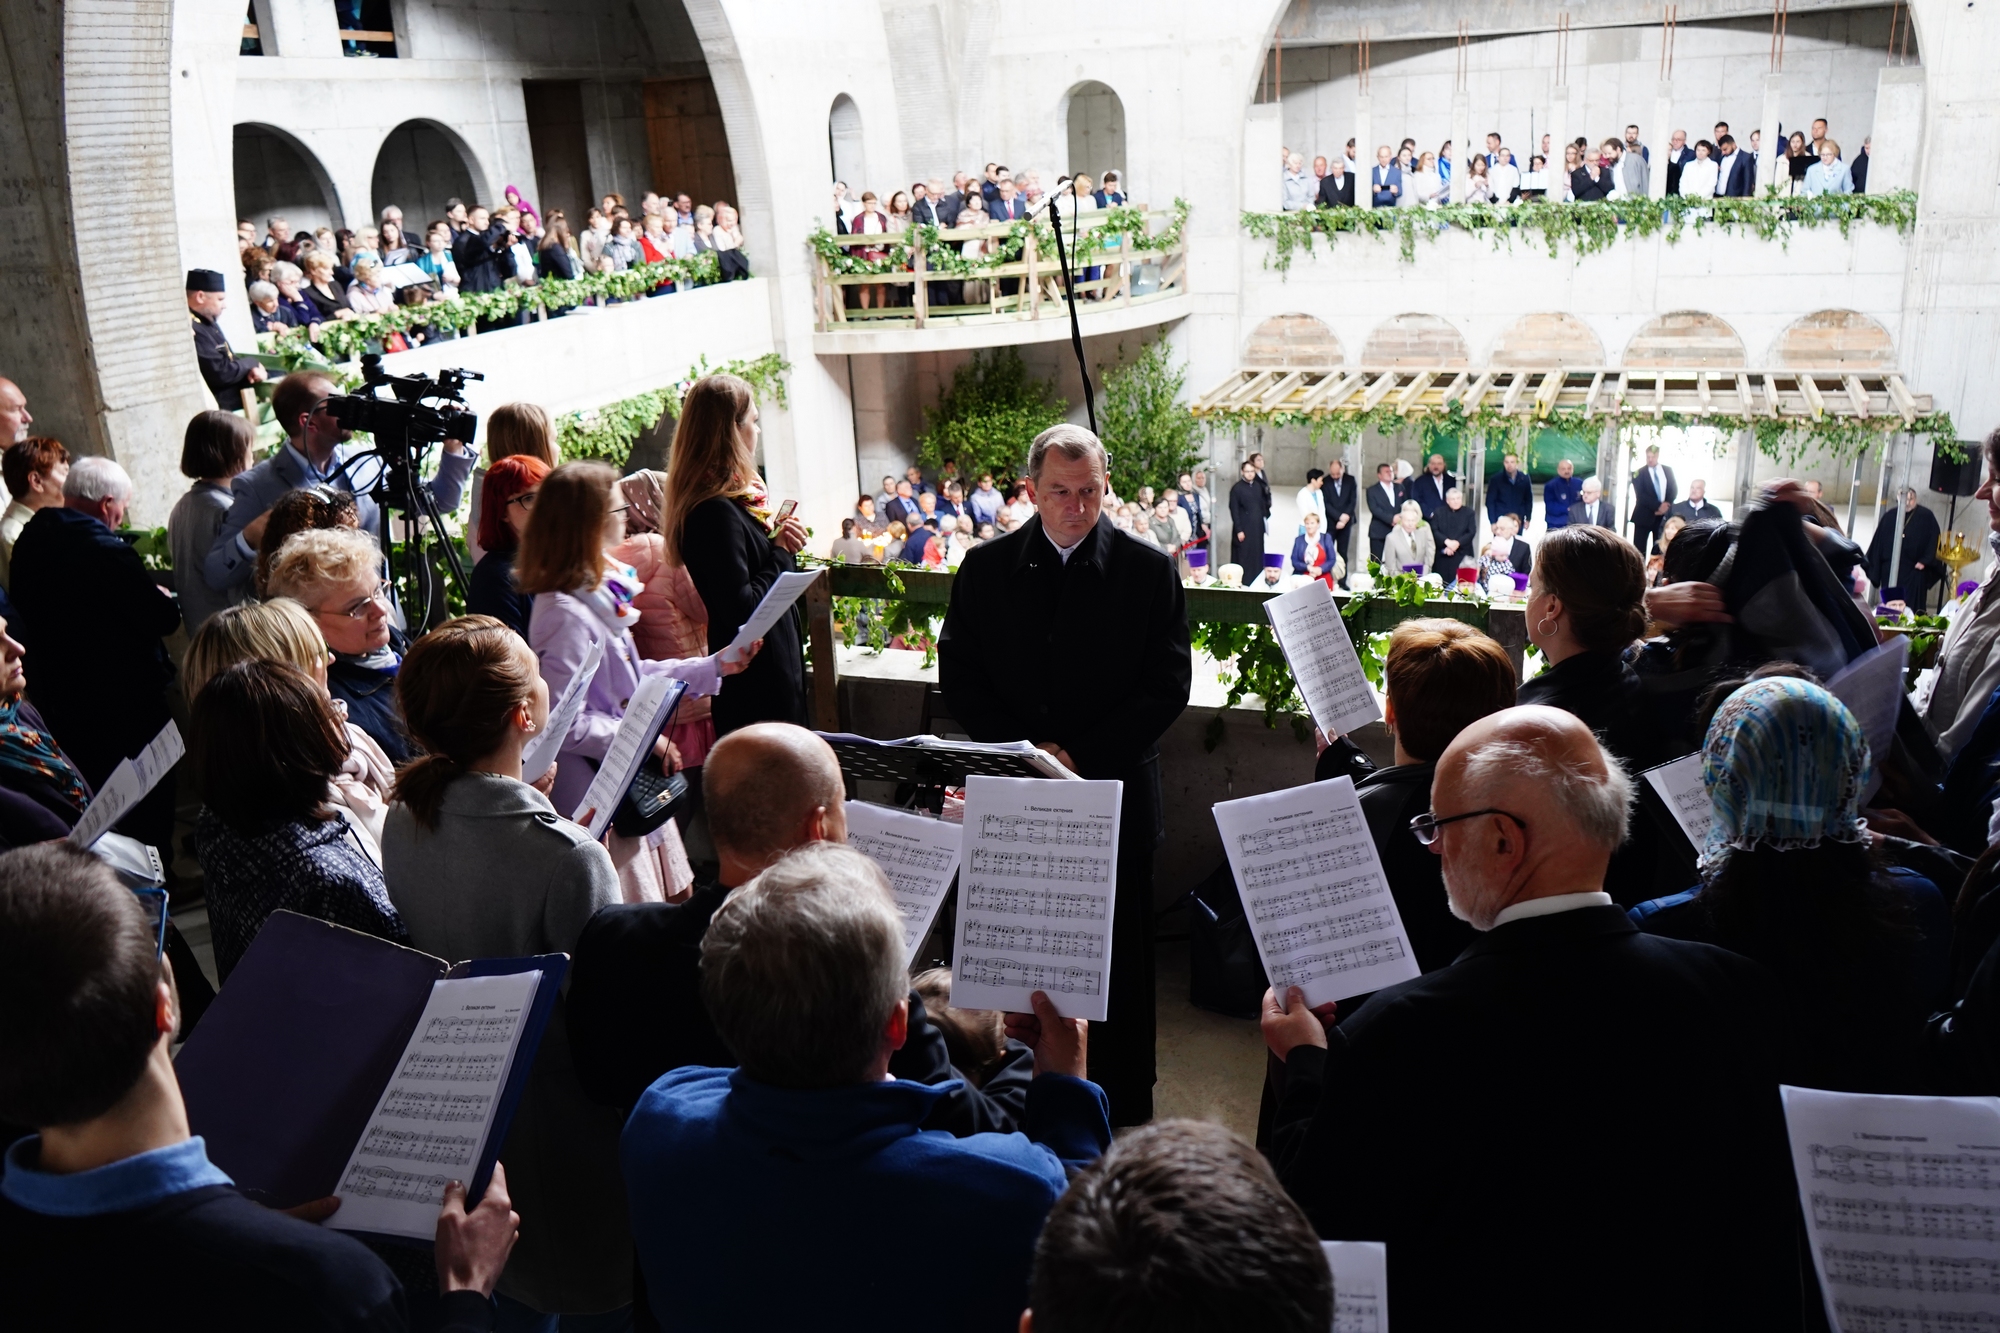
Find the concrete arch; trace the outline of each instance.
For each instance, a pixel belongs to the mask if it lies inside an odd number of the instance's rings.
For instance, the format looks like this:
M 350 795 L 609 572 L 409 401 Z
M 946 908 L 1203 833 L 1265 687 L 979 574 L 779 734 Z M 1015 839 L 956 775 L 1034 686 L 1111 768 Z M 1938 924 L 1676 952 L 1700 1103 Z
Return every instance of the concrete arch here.
M 1068 174 L 1086 174 L 1099 183 L 1107 170 L 1117 170 L 1122 178 L 1127 172 L 1128 149 L 1124 105 L 1118 93 L 1106 83 L 1090 79 L 1074 85 L 1064 94 L 1059 110 Z
M 1605 365 L 1606 357 L 1602 342 L 1594 331 L 1580 319 L 1566 312 L 1542 312 L 1522 316 L 1501 333 L 1495 342 L 1487 363 L 1494 368 L 1523 369 Z
M 232 128 L 232 163 L 236 216 L 255 222 L 261 234 L 268 217 L 284 216 L 291 231 L 347 226 L 334 182 L 316 154 L 293 134 L 277 126 L 256 122 L 240 122 Z
M 1302 313 L 1286 313 L 1263 320 L 1252 332 L 1245 347 L 1243 365 L 1266 368 L 1323 367 L 1339 366 L 1345 363 L 1344 349 L 1331 328 L 1318 318 Z
M 1371 332 L 1363 347 L 1360 364 L 1371 367 L 1465 368 L 1469 363 L 1469 351 L 1465 338 L 1455 326 L 1440 316 L 1421 313 L 1404 313 L 1382 322 Z
M 828 114 L 828 129 L 831 178 L 848 184 L 856 195 L 869 186 L 863 122 L 859 107 L 850 95 L 843 92 L 834 98 Z
M 389 131 L 377 149 L 371 174 L 369 222 L 380 216 L 381 210 L 392 203 L 404 210 L 406 226 L 417 230 L 432 220 L 444 216 L 447 200 L 455 196 L 469 204 L 482 202 L 497 206 L 500 188 L 480 168 L 477 156 L 459 133 L 435 120 L 419 118 L 402 122 Z
M 1896 348 L 1887 328 L 1871 317 L 1853 310 L 1827 309 L 1806 314 L 1788 326 L 1774 340 L 1768 360 L 1772 367 L 1880 371 L 1895 367 L 1897 360 Z
M 1620 363 L 1633 368 L 1668 368 L 1739 367 L 1746 364 L 1744 343 L 1731 325 L 1715 315 L 1699 311 L 1679 311 L 1662 314 L 1643 324 L 1627 343 Z

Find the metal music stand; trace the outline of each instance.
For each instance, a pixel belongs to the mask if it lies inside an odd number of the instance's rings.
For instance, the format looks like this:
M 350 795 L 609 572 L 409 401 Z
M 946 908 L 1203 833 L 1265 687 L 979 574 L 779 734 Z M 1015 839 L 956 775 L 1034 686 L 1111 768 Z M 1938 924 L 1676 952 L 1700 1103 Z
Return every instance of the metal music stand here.
M 979 745 L 926 737 L 921 745 L 873 740 L 847 733 L 818 733 L 833 749 L 851 794 L 859 780 L 896 783 L 896 804 L 906 808 L 924 808 L 935 814 L 942 811 L 945 788 L 964 786 L 969 775 L 978 775 L 1055 780 L 1025 755 L 991 751 Z

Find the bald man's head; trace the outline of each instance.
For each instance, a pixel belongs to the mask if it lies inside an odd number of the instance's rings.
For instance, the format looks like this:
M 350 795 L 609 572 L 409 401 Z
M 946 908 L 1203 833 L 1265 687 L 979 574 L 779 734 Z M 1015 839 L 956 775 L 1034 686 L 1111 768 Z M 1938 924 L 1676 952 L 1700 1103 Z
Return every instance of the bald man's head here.
M 1630 778 L 1580 719 L 1559 709 L 1527 704 L 1493 714 L 1467 725 L 1440 757 L 1432 790 L 1433 814 L 1442 821 L 1478 810 L 1492 812 L 1444 826 L 1432 848 L 1443 858 L 1443 872 L 1452 912 L 1481 930 L 1491 929 L 1498 912 L 1515 903 L 1560 894 L 1600 890 L 1610 857 L 1624 839 L 1631 793 Z
M 817 840 L 845 842 L 844 784 L 835 755 L 823 739 L 799 726 L 781 723 L 759 723 L 728 734 L 709 751 L 703 767 L 703 794 L 712 838 L 725 863 L 725 882 L 731 861 L 753 875 L 795 847 Z

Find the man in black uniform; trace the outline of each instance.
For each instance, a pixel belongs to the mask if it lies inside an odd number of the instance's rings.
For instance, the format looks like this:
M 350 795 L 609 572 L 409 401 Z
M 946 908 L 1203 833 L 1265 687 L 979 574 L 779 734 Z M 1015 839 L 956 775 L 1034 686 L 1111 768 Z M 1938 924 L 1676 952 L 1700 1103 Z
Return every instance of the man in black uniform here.
M 221 408 L 234 411 L 241 408 L 240 390 L 265 379 L 268 374 L 262 365 L 236 357 L 216 319 L 226 305 L 226 282 L 223 274 L 212 270 L 194 269 L 187 272 L 185 287 L 197 356 L 202 377 Z
M 1230 561 L 1242 567 L 1246 583 L 1261 570 L 1268 506 L 1254 460 L 1247 460 L 1241 465 L 1239 481 L 1233 485 L 1228 498 L 1232 529 Z
M 972 549 L 956 575 L 940 644 L 940 681 L 952 715 L 977 742 L 1031 740 L 1084 778 L 1123 781 L 1108 1019 L 1090 1033 L 1089 1074 L 1108 1094 L 1114 1126 L 1150 1120 L 1154 1074 L 1153 854 L 1163 832 L 1157 740 L 1187 706 L 1192 670 L 1184 592 L 1170 556 L 1118 529 L 1101 512 L 1109 460 L 1096 435 L 1065 423 L 1043 432 L 1031 447 L 1027 475 L 1038 513 L 1013 533 Z

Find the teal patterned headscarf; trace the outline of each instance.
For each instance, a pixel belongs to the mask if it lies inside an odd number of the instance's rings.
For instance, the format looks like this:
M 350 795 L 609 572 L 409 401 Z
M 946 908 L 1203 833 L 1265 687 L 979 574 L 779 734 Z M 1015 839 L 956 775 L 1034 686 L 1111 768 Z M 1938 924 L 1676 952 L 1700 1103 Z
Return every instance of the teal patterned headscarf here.
M 1750 850 L 1761 844 L 1784 850 L 1814 847 L 1825 841 L 1860 843 L 1867 835 L 1856 814 L 1870 774 L 1870 754 L 1861 727 L 1847 707 L 1822 687 L 1794 678 L 1772 678 L 1749 683 L 1726 698 L 1710 726 L 1703 752 L 1703 778 L 1711 799 L 1714 816 L 1706 842 L 1705 863 L 1718 866 L 1731 849 Z

